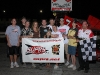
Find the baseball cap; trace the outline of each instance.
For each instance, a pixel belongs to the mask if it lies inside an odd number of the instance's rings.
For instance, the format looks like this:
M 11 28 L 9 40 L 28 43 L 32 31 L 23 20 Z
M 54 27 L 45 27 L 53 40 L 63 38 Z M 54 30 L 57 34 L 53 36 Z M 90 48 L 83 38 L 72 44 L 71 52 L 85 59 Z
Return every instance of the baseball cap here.
M 62 18 L 60 18 L 60 21 L 64 21 L 64 19 Z

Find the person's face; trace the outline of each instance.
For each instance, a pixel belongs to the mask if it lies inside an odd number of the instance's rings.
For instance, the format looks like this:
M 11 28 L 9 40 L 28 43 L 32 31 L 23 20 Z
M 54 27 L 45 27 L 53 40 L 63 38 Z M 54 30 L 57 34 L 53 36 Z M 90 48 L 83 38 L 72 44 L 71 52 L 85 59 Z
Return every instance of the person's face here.
M 53 25 L 54 25 L 55 21 L 56 20 L 50 20 L 50 24 Z
M 21 21 L 22 21 L 23 24 L 24 22 L 25 24 L 26 20 L 24 17 Z
M 82 25 L 83 29 L 87 28 L 88 25 L 87 22 L 83 22 Z
M 51 34 L 51 32 L 49 30 L 47 33 L 47 36 L 50 36 Z
M 45 26 L 47 24 L 46 20 L 42 20 L 42 25 Z
M 38 23 L 36 21 L 34 24 L 34 27 L 38 27 Z
M 53 26 L 53 31 L 57 31 L 57 27 L 55 26 Z
M 77 24 L 73 22 L 72 25 L 74 27 L 76 27 Z
M 13 24 L 11 25 L 16 25 L 16 19 L 12 19 L 11 23 Z
M 30 26 L 30 22 L 26 22 L 25 24 L 25 28 L 26 26 L 27 28 Z
M 60 25 L 64 25 L 64 21 L 62 20 L 60 20 Z

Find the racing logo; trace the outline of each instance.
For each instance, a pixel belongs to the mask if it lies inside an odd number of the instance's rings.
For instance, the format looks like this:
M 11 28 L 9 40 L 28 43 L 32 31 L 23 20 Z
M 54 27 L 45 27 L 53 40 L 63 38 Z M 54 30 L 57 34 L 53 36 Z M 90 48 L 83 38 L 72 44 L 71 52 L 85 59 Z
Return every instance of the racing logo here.
M 52 53 L 55 55 L 59 55 L 60 50 L 59 52 L 60 45 L 53 45 L 52 48 Z
M 45 49 L 45 47 L 37 46 L 33 46 L 26 44 L 25 44 L 28 48 L 26 54 L 25 52 L 26 55 L 33 54 L 41 54 L 48 53 L 48 50 Z

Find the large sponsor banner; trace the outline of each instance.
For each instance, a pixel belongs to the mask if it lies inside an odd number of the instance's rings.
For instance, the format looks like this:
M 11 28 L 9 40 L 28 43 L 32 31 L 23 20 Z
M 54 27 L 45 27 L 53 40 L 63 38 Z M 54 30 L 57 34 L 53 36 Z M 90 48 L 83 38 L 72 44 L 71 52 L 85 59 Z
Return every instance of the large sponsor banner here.
M 27 62 L 42 63 L 64 63 L 64 43 L 63 40 L 64 42 L 63 38 L 34 38 L 36 39 L 30 38 L 23 38 L 22 41 L 22 54 L 23 62 Z
M 54 11 L 72 11 L 72 0 L 51 0 L 51 10 Z

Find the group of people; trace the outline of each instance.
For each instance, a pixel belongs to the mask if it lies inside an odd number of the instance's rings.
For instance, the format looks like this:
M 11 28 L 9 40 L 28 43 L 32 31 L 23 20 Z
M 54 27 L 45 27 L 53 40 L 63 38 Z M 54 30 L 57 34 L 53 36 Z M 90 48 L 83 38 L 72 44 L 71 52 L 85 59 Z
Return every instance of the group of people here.
M 37 21 L 36 21 L 32 23 L 32 27 L 30 27 L 30 23 L 24 16 L 21 21 L 22 21 L 22 24 L 18 26 L 17 24 L 16 26 L 16 20 L 14 17 L 11 21 L 11 25 L 8 26 L 5 33 L 7 38 L 7 44 L 9 48 L 9 53 L 10 59 L 11 65 L 10 63 L 10 68 L 19 67 L 18 63 L 17 62 L 18 47 L 20 46 L 21 47 L 22 42 L 22 38 L 62 38 L 63 36 L 64 40 L 64 48 L 67 60 L 65 63 L 66 66 L 68 66 L 68 68 L 73 68 L 71 69 L 76 70 L 76 56 L 75 58 L 76 50 L 77 46 L 79 41 L 85 38 L 90 38 L 94 36 L 91 30 L 89 29 L 88 28 L 88 23 L 87 21 L 83 21 L 82 23 L 82 27 L 81 29 L 77 29 L 77 25 L 76 21 L 73 21 L 72 26 L 72 27 L 71 29 L 68 25 L 64 25 L 64 19 L 62 18 L 60 18 L 60 22 L 59 20 L 60 25 L 59 27 L 55 25 L 55 21 L 54 19 L 50 19 L 49 22 L 51 24 L 47 25 L 47 23 L 46 19 L 43 19 L 41 23 L 42 25 L 39 26 Z M 79 65 L 81 66 L 77 69 L 78 71 L 82 70 L 86 70 L 83 72 L 88 73 L 89 69 L 89 63 L 88 61 L 84 61 L 82 58 L 82 54 L 80 49 L 80 45 L 78 51 Z M 22 66 L 26 66 L 26 63 L 24 62 L 22 62 L 22 57 L 21 48 L 20 50 L 20 62 L 24 65 Z M 60 68 L 59 67 L 59 63 L 56 63 L 54 67 L 54 69 Z M 45 65 L 47 66 L 45 67 L 50 67 L 50 63 L 49 63 Z M 32 62 L 32 66 L 36 67 L 37 66 L 33 63 Z M 71 63 L 69 62 L 70 60 L 71 58 Z

